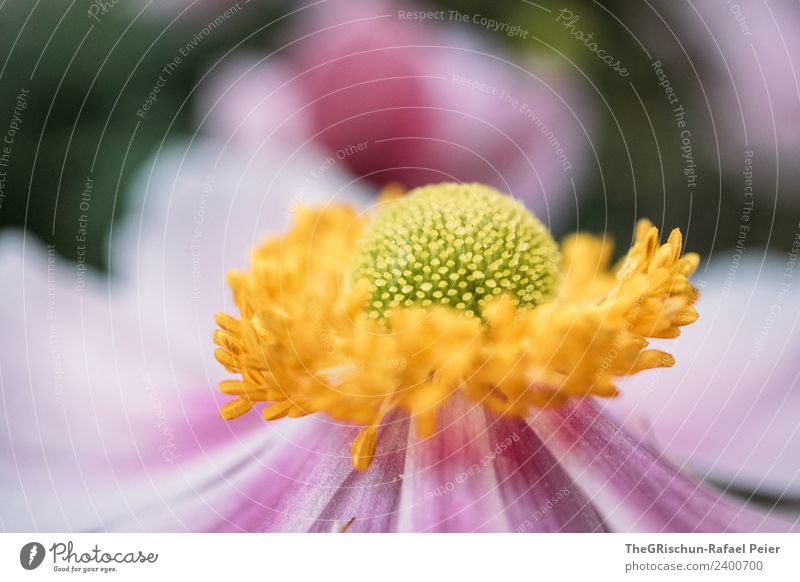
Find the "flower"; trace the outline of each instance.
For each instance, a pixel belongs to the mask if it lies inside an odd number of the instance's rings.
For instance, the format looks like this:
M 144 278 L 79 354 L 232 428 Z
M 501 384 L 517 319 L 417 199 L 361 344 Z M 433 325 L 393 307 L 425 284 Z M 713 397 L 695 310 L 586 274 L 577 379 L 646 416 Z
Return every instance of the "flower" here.
M 438 181 L 483 182 L 507 191 L 524 202 L 548 222 L 558 220 L 573 209 L 576 193 L 572 181 L 580 182 L 580 170 L 588 165 L 595 115 L 586 100 L 580 78 L 554 60 L 539 56 L 516 60 L 465 23 L 419 22 L 398 15 L 412 12 L 410 4 L 384 0 L 357 3 L 334 0 L 299 9 L 281 47 L 263 55 L 240 55 L 224 60 L 201 87 L 197 115 L 205 132 L 257 148 L 264 143 L 279 142 L 285 147 L 301 149 L 311 143 L 327 148 L 338 164 L 380 186 L 395 180 L 409 187 Z
M 134 190 L 141 195 L 110 242 L 113 277 L 82 270 L 79 287 L 77 268 L 28 238 L 9 232 L 0 239 L 0 272 L 6 284 L 0 319 L 7 338 L 0 353 L 0 430 L 11 436 L 0 443 L 0 515 L 5 531 L 660 531 L 785 530 L 793 526 L 731 504 L 663 461 L 659 454 L 613 424 L 594 400 L 570 397 L 563 405 L 534 409 L 527 418 L 497 414 L 457 393 L 437 413 L 437 434 L 422 439 L 401 409 L 387 413 L 379 432 L 372 464 L 365 470 L 353 469 L 351 448 L 360 428 L 322 413 L 265 423 L 253 413 L 230 422 L 220 420 L 215 409 L 231 397 L 217 394 L 215 384 L 231 377 L 221 367 L 205 365 L 212 358 L 212 306 L 228 306 L 223 272 L 263 235 L 283 231 L 289 208 L 296 202 L 310 208 L 335 202 L 362 209 L 372 197 L 335 166 L 299 201 L 285 194 L 296 191 L 323 154 L 266 148 L 256 154 L 236 145 L 203 140 L 166 149 L 141 173 Z M 596 280 L 599 292 L 616 282 L 584 272 L 584 281 Z M 562 264 L 570 255 L 569 244 L 562 246 Z
M 261 413 L 268 420 L 323 411 L 340 420 L 367 425 L 353 444 L 353 465 L 366 470 L 374 453 L 377 433 L 384 416 L 397 408 L 412 415 L 425 437 L 436 432 L 436 411 L 458 392 L 496 414 L 525 418 L 533 407 L 564 403 L 566 396 L 615 396 L 614 377 L 674 363 L 670 356 L 661 350 L 645 350 L 648 337 L 670 338 L 698 317 L 693 307 L 697 292 L 687 281 L 699 262 L 696 255 L 681 257 L 682 241 L 678 230 L 659 248 L 657 229 L 645 221 L 638 226 L 636 243 L 615 277 L 608 271 L 608 245 L 583 235 L 566 244 L 559 297 L 552 302 L 559 276 L 557 247 L 541 223 L 515 201 L 484 185 L 446 183 L 416 189 L 386 206 L 371 220 L 359 219 L 354 211 L 338 205 L 301 213 L 285 238 L 268 240 L 253 252 L 251 272 L 228 274 L 241 319 L 219 314 L 216 358 L 231 372 L 242 373 L 243 380 L 222 382 L 221 392 L 238 396 L 222 408 L 221 415 L 228 420 L 248 412 L 255 402 L 271 402 Z
M 342 205 L 299 212 L 294 226 L 281 238 L 268 239 L 254 250 L 249 272 L 228 274 L 241 318 L 219 313 L 216 357 L 230 373 L 241 373 L 241 379 L 221 382 L 221 392 L 237 396 L 220 409 L 227 420 L 247 414 L 257 402 L 267 402 L 260 415 L 268 421 L 323 412 L 337 421 L 359 425 L 352 433 L 351 460 L 355 472 L 340 485 L 319 517 L 348 530 L 490 530 L 595 531 L 607 529 L 716 530 L 784 527 L 730 505 L 683 477 L 599 414 L 587 396 L 615 396 L 614 377 L 674 363 L 666 352 L 646 349 L 648 337 L 673 338 L 698 316 L 692 305 L 698 294 L 687 279 L 699 263 L 696 254 L 681 255 L 682 241 L 677 230 L 659 247 L 657 229 L 645 220 L 638 225 L 636 242 L 618 268 L 609 272 L 610 242 L 581 234 L 566 241 L 559 270 L 555 245 L 541 224 L 518 203 L 481 184 L 442 184 L 415 189 L 365 217 Z M 416 509 L 404 519 L 395 515 L 408 496 Z M 408 416 L 417 424 L 405 451 Z M 307 489 L 298 485 L 294 500 L 302 499 Z M 410 456 L 402 473 L 401 455 Z

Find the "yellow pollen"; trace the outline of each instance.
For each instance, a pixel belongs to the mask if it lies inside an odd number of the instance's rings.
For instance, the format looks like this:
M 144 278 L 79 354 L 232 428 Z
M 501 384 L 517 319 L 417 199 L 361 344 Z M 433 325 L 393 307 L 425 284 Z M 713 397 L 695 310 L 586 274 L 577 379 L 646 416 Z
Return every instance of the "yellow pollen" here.
M 220 391 L 234 397 L 219 413 L 229 421 L 264 403 L 259 413 L 268 421 L 319 413 L 363 427 L 350 450 L 354 468 L 365 471 L 373 460 L 382 421 L 392 410 L 410 414 L 423 437 L 436 432 L 438 411 L 456 393 L 481 404 L 496 415 L 525 417 L 536 407 L 559 405 L 571 397 L 617 395 L 616 379 L 651 368 L 671 366 L 674 358 L 661 350 L 648 349 L 648 338 L 673 338 L 698 316 L 693 306 L 699 293 L 687 280 L 700 262 L 696 254 L 683 254 L 681 233 L 675 229 L 661 245 L 658 230 L 645 220 L 638 224 L 634 245 L 616 266 L 610 266 L 612 247 L 609 240 L 579 233 L 565 240 L 556 264 L 557 250 L 540 223 L 513 201 L 484 186 L 442 184 L 423 188 L 401 199 L 396 186 L 373 214 L 360 215 L 348 207 L 329 205 L 322 209 L 299 209 L 292 227 L 281 238 L 269 238 L 253 250 L 249 272 L 230 272 L 228 278 L 240 317 L 217 314 L 216 359 L 240 379 L 221 382 Z M 462 204 L 449 203 L 461 196 Z

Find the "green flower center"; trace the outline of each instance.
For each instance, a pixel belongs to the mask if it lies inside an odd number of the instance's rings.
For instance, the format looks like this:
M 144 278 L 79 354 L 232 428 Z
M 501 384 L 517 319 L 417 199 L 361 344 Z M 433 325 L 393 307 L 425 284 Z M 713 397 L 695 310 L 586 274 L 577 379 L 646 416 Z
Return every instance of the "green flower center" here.
M 442 183 L 418 188 L 380 209 L 364 230 L 355 250 L 352 278 L 356 283 L 366 279 L 371 291 L 369 317 L 383 318 L 391 308 L 445 304 L 479 317 L 487 298 L 504 293 L 511 295 L 523 306 L 535 306 L 551 298 L 556 287 L 558 268 L 558 247 L 543 224 L 519 202 L 483 184 Z

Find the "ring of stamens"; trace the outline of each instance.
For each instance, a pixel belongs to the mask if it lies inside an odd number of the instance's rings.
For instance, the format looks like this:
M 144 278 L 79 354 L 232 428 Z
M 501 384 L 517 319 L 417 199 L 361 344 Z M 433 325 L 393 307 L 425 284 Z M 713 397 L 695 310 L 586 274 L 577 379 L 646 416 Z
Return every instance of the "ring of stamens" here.
M 525 417 L 535 407 L 558 405 L 571 396 L 616 396 L 615 379 L 647 369 L 673 365 L 671 355 L 648 347 L 647 338 L 673 338 L 698 316 L 693 306 L 698 294 L 688 279 L 700 260 L 695 254 L 682 255 L 681 232 L 674 230 L 665 244 L 659 246 L 657 229 L 644 220 L 637 227 L 636 242 L 618 266 L 610 267 L 610 241 L 582 234 L 564 240 L 558 270 L 548 262 L 556 256 L 555 245 L 536 219 L 519 213 L 517 203 L 483 187 L 469 185 L 476 197 L 468 204 L 451 203 L 464 185 L 436 185 L 421 190 L 426 194 L 391 204 L 373 216 L 360 216 L 347 207 L 331 205 L 319 210 L 299 210 L 294 225 L 283 237 L 269 239 L 254 249 L 249 272 L 231 272 L 228 278 L 240 316 L 217 315 L 216 356 L 226 369 L 242 378 L 221 383 L 221 392 L 237 397 L 222 407 L 221 416 L 228 420 L 249 412 L 257 402 L 268 403 L 260 412 L 265 421 L 322 412 L 336 419 L 365 427 L 352 445 L 353 466 L 364 471 L 372 461 L 383 417 L 397 408 L 412 416 L 422 436 L 436 432 L 438 410 L 456 393 L 481 404 L 495 414 Z M 470 261 L 432 265 L 434 260 L 470 237 L 492 249 L 481 270 L 496 282 L 508 280 L 497 294 L 483 281 L 479 292 Z M 533 288 L 513 278 L 514 270 L 494 259 L 509 251 L 508 240 L 516 241 L 510 257 L 539 275 Z M 450 269 L 442 277 L 463 294 L 436 296 L 433 276 L 442 265 Z M 392 245 L 401 227 L 417 238 L 401 254 Z M 385 260 L 384 251 L 407 261 L 399 276 L 392 269 L 400 263 Z M 469 303 L 464 300 L 461 280 L 476 286 Z M 480 200 L 491 202 L 484 221 L 478 210 Z M 398 287 L 401 297 L 383 295 L 390 286 Z M 431 211 L 432 202 L 441 203 L 448 211 Z M 451 237 L 451 227 L 466 231 Z M 479 228 L 481 239 L 465 225 Z M 402 277 L 411 288 L 403 292 Z M 459 219 L 447 222 L 451 212 Z

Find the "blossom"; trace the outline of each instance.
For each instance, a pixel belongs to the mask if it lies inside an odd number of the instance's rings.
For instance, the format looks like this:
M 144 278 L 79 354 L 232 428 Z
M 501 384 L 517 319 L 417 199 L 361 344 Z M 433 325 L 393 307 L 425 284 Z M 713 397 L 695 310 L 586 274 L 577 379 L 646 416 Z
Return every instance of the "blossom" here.
M 222 392 L 236 397 L 220 409 L 228 421 L 246 414 L 259 402 L 267 402 L 260 415 L 268 421 L 319 413 L 358 427 L 350 432 L 352 471 L 324 507 L 312 529 L 328 521 L 347 530 L 494 530 L 597 531 L 605 529 L 714 530 L 782 527 L 730 505 L 685 478 L 598 413 L 588 396 L 615 396 L 614 377 L 673 364 L 671 355 L 647 348 L 647 337 L 673 338 L 698 316 L 692 305 L 698 295 L 687 279 L 699 263 L 697 255 L 682 255 L 682 240 L 677 229 L 659 246 L 657 229 L 644 220 L 638 227 L 636 242 L 618 268 L 609 271 L 610 243 L 582 234 L 565 243 L 560 270 L 554 244 L 540 223 L 519 204 L 480 184 L 442 184 L 416 189 L 366 218 L 343 205 L 301 212 L 285 237 L 268 239 L 254 250 L 249 272 L 228 274 L 241 318 L 217 314 L 216 357 L 228 371 L 242 376 L 219 384 Z M 251 510 L 250 526 L 273 528 L 276 523 Z M 406 516 L 401 504 L 411 497 L 415 509 Z M 305 486 L 296 486 L 296 501 L 309 494 Z M 543 518 L 560 501 L 563 507 Z
M 283 146 L 301 149 L 311 142 L 325 147 L 346 168 L 380 186 L 395 180 L 409 187 L 440 181 L 484 182 L 520 198 L 549 224 L 573 210 L 576 193 L 572 183 L 581 181 L 581 169 L 588 167 L 595 121 L 578 75 L 543 55 L 515 60 L 471 23 L 418 21 L 399 15 L 413 13 L 413 5 L 384 0 L 366 3 L 331 1 L 301 9 L 293 18 L 283 45 L 263 54 L 233 56 L 214 68 L 199 92 L 198 116 L 201 128 L 215 136 L 235 140 L 257 149 L 262 143 L 277 142 Z M 347 149 L 361 145 L 354 153 Z
M 533 407 L 525 417 L 491 411 L 471 393 L 454 394 L 437 411 L 435 435 L 420 436 L 418 423 L 399 408 L 384 416 L 367 469 L 353 468 L 352 447 L 363 427 L 322 412 L 266 422 L 253 412 L 226 423 L 216 412 L 232 397 L 217 394 L 216 383 L 234 380 L 221 366 L 212 365 L 213 310 L 233 311 L 223 274 L 226 268 L 239 267 L 245 281 L 255 263 L 244 263 L 245 249 L 285 237 L 289 210 L 298 204 L 341 215 L 343 206 L 363 209 L 364 222 L 379 210 L 367 207 L 373 197 L 335 166 L 304 197 L 292 197 L 323 154 L 265 149 L 256 155 L 236 145 L 204 141 L 163 151 L 136 183 L 141 197 L 111 241 L 113 277 L 76 269 L 30 239 L 9 232 L 0 242 L 0 271 L 7 284 L 0 319 L 9 339 L 0 355 L 0 430 L 11 437 L 3 440 L 0 509 L 3 529 L 14 531 L 654 531 L 785 530 L 792 526 L 732 504 L 672 467 L 653 449 L 619 428 L 603 414 L 604 401 L 571 395 L 569 378 L 562 378 L 565 401 L 559 406 Z M 593 310 L 588 298 L 618 286 L 617 279 L 578 268 L 600 263 L 610 247 L 584 235 L 561 247 L 561 278 L 598 284 L 550 300 L 581 303 L 573 311 Z M 675 258 L 674 238 L 652 256 Z M 631 252 L 634 258 L 652 257 L 646 244 Z M 629 261 L 631 279 L 623 287 L 643 278 Z M 551 305 L 535 298 L 531 314 Z M 674 298 L 685 308 L 691 294 Z M 501 317 L 487 305 L 484 317 Z M 607 323 L 618 330 L 619 320 L 610 317 Z M 530 321 L 521 317 L 520 332 Z M 317 333 L 311 320 L 306 331 Z

